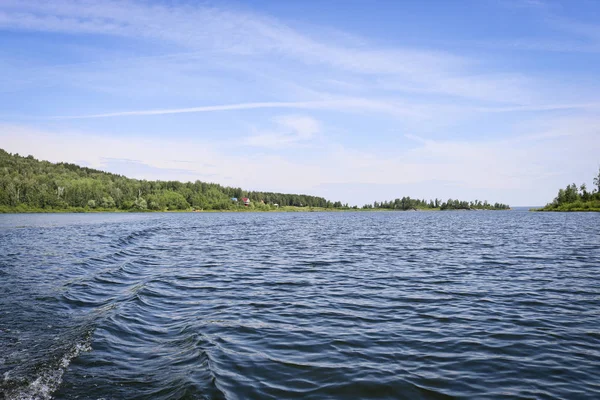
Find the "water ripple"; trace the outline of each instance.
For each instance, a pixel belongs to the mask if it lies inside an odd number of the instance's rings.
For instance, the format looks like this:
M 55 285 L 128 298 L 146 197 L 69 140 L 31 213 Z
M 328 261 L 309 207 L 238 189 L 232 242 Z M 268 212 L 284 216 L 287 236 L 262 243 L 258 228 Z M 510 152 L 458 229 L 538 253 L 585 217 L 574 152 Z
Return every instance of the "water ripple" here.
M 600 216 L 596 214 L 546 214 L 519 212 L 389 213 L 336 213 L 268 214 L 264 213 L 41 215 L 0 216 L 0 399 L 176 399 L 305 399 L 600 398 L 600 320 Z

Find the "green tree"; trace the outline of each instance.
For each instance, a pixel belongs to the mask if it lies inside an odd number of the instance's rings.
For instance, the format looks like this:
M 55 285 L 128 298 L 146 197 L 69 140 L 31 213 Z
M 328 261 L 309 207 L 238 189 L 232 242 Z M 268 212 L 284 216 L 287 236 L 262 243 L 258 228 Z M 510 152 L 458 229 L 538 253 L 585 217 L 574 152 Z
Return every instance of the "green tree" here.
M 162 207 L 170 210 L 182 210 L 187 209 L 191 206 L 187 202 L 184 196 L 176 192 L 171 190 L 167 190 L 159 194 L 159 203 Z
M 146 200 L 141 197 L 138 197 L 134 202 L 133 208 L 140 210 L 146 210 L 147 208 L 147 204 Z

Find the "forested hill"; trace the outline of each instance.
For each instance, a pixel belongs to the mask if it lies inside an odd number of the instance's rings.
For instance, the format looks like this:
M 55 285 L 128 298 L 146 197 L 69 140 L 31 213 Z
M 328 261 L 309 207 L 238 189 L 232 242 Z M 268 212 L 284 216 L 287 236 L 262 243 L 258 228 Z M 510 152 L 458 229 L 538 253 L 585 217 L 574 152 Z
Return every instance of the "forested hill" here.
M 241 199 L 246 197 L 251 200 L 250 209 L 270 209 L 279 206 L 305 206 L 335 208 L 343 207 L 340 202 L 333 203 L 321 197 L 302 195 L 249 191 L 245 191 L 240 188 L 225 187 L 218 184 L 205 182 L 151 181 L 132 179 L 119 175 L 67 163 L 54 163 L 38 160 L 31 156 L 23 157 L 0 149 L 0 209 L 7 211 L 80 210 L 102 209 L 109 210 L 187 210 L 192 208 L 207 210 L 225 210 L 245 207 Z

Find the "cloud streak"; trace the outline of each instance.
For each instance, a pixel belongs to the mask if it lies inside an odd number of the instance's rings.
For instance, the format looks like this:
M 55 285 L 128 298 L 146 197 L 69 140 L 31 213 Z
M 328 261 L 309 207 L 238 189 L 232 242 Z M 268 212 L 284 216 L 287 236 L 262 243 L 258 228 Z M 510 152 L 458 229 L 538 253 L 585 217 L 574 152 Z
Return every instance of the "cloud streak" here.
M 36 1 L 25 2 L 6 0 L 0 7 L 0 28 L 33 31 L 57 32 L 75 34 L 95 34 L 156 40 L 192 51 L 211 51 L 217 54 L 241 57 L 253 57 L 282 56 L 308 69 L 319 67 L 340 73 L 370 77 L 380 76 L 403 82 L 401 86 L 411 91 L 421 91 L 470 98 L 488 98 L 492 101 L 513 101 L 517 99 L 527 99 L 526 89 L 527 80 L 523 77 L 498 76 L 477 71 L 478 60 L 440 50 L 397 47 L 368 46 L 363 39 L 354 40 L 348 39 L 344 44 L 330 43 L 322 39 L 318 40 L 291 28 L 277 19 L 251 13 L 180 4 L 176 7 L 130 1 L 117 2 L 107 1 L 98 3 L 57 0 L 52 2 Z
M 316 101 L 282 102 L 256 102 L 232 104 L 204 106 L 184 108 L 160 109 L 129 111 L 121 111 L 106 113 L 81 115 L 63 116 L 54 116 L 48 118 L 57 120 L 88 119 L 135 116 L 143 116 L 176 114 L 217 112 L 243 110 L 266 109 L 291 109 L 324 110 L 355 111 L 357 110 L 381 112 L 396 115 L 415 116 L 419 115 L 415 108 L 407 105 L 392 101 L 381 101 L 362 98 L 339 98 L 339 99 Z
M 548 92 L 560 100 L 560 91 L 552 84 L 521 73 L 496 72 L 480 60 L 446 51 L 397 47 L 369 46 L 366 40 L 347 38 L 342 44 L 314 38 L 289 27 L 277 19 L 253 13 L 184 4 L 170 6 L 132 1 L 75 2 L 60 0 L 51 2 L 6 0 L 0 6 L 0 29 L 70 33 L 75 35 L 94 34 L 158 41 L 169 46 L 171 54 L 138 57 L 128 66 L 124 59 L 109 63 L 98 62 L 87 67 L 110 68 L 106 71 L 83 72 L 76 64 L 65 66 L 62 76 L 56 71 L 62 69 L 49 66 L 49 75 L 38 70 L 23 81 L 25 86 L 45 85 L 58 79 L 70 84 L 82 85 L 97 92 L 117 91 L 124 87 L 131 91 L 171 92 L 173 96 L 192 87 L 194 82 L 206 92 L 217 92 L 219 87 L 210 86 L 211 79 L 198 78 L 200 55 L 210 53 L 210 61 L 222 67 L 228 63 L 246 65 L 248 61 L 267 60 L 273 56 L 293 62 L 295 70 L 289 76 L 288 87 L 296 86 L 304 95 L 288 99 L 289 94 L 274 93 L 265 98 L 274 100 L 254 102 L 255 96 L 236 103 L 193 107 L 166 107 L 75 115 L 62 114 L 53 118 L 67 120 L 214 112 L 238 110 L 277 109 L 328 110 L 374 112 L 421 120 L 438 116 L 438 110 L 450 107 L 465 113 L 539 111 L 597 108 L 593 101 L 559 105 L 546 103 Z M 311 89 L 313 74 L 323 75 L 325 81 L 349 82 L 346 88 L 331 84 L 326 88 Z M 263 75 L 252 65 L 241 72 L 273 84 L 275 78 Z M 426 100 L 427 104 L 413 100 L 415 96 L 437 96 L 443 100 Z M 285 75 L 284 68 L 274 68 L 273 76 Z M 32 75 L 44 77 L 33 83 L 28 83 Z M 460 104 L 460 100 L 466 103 L 477 101 L 482 105 Z M 15 79 L 10 79 L 5 86 L 13 87 Z M 575 92 L 564 88 L 563 92 Z
M 309 140 L 314 139 L 317 134 L 321 131 L 321 123 L 312 117 L 304 116 L 288 115 L 290 116 L 282 116 L 274 119 L 274 122 L 277 126 L 279 132 L 258 133 L 248 137 L 245 143 L 250 146 L 269 148 L 281 148 L 301 144 L 306 144 Z
M 122 111 L 94 114 L 49 117 L 50 119 L 61 120 L 91 119 L 136 116 L 168 115 L 173 114 L 220 112 L 227 111 L 264 109 L 294 109 L 317 110 L 334 110 L 350 112 L 359 109 L 366 111 L 374 111 L 397 115 L 411 116 L 415 117 L 419 115 L 418 109 L 425 109 L 416 105 L 403 104 L 393 101 L 380 101 L 361 98 L 344 99 L 321 101 L 287 102 L 258 102 L 179 108 L 167 109 L 159 109 L 128 111 Z M 573 104 L 543 104 L 531 106 L 489 107 L 456 106 L 456 110 L 461 109 L 465 111 L 487 113 L 500 113 L 544 111 L 573 110 L 577 109 L 584 110 L 596 109 L 600 108 L 600 103 L 575 103 Z M 443 106 L 438 104 L 438 108 Z
M 173 114 L 213 112 L 238 110 L 267 109 L 285 108 L 308 109 L 320 109 L 332 104 L 329 102 L 256 102 L 254 103 L 249 103 L 222 105 L 206 106 L 184 108 L 124 111 L 107 113 L 72 116 L 56 116 L 51 119 L 88 119 L 133 116 L 164 115 Z

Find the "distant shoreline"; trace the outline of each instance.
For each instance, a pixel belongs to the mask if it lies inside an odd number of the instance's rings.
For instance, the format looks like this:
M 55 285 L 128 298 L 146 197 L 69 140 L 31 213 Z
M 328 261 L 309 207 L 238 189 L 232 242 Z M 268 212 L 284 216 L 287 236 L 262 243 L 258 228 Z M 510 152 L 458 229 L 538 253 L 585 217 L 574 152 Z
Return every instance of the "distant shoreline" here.
M 565 209 L 553 209 L 541 208 L 539 209 L 532 209 L 529 211 L 536 212 L 600 212 L 600 208 L 589 208 L 585 209 L 581 208 Z
M 307 207 L 297 207 L 289 206 L 271 210 L 249 209 L 203 210 L 194 210 L 190 209 L 184 210 L 143 210 L 99 209 L 36 209 L 0 208 L 0 214 L 50 214 L 73 213 L 83 214 L 104 213 L 137 213 L 141 214 L 160 213 L 247 213 L 251 212 L 260 213 L 275 213 L 298 212 L 346 212 L 350 211 L 369 212 L 414 211 L 412 210 L 373 209 L 353 208 L 329 208 Z M 441 211 L 438 209 L 418 210 L 421 211 Z
M 109 212 L 189 212 L 195 210 L 217 212 L 308 212 L 321 211 L 325 212 L 340 211 L 383 211 L 490 210 L 506 210 L 511 208 L 505 203 L 490 203 L 486 200 L 467 201 L 456 199 L 441 200 L 437 198 L 429 200 L 412 198 L 408 196 L 352 207 L 340 201 L 333 202 L 322 197 L 311 195 L 243 190 L 239 188 L 223 186 L 219 184 L 199 181 L 189 182 L 132 179 L 119 175 L 68 163 L 54 163 L 38 160 L 31 156 L 24 157 L 17 154 L 12 154 L 0 149 L 0 213 L 86 213 Z
M 427 212 L 450 211 L 461 211 L 465 212 L 476 211 L 511 211 L 512 209 L 506 210 L 484 209 L 470 209 L 442 210 L 439 208 L 430 208 L 406 210 L 398 209 L 339 208 L 300 207 L 287 206 L 276 209 L 269 210 L 253 209 L 204 210 L 132 210 L 110 209 L 83 209 L 79 208 L 65 209 L 25 209 L 21 207 L 16 207 L 10 208 L 4 207 L 0 207 L 0 214 L 63 214 L 67 213 L 82 214 L 117 213 L 135 213 L 139 214 L 162 213 L 249 213 L 253 212 L 258 213 L 292 213 L 297 212 L 301 213 L 312 212 Z M 538 210 L 529 210 L 533 212 Z

